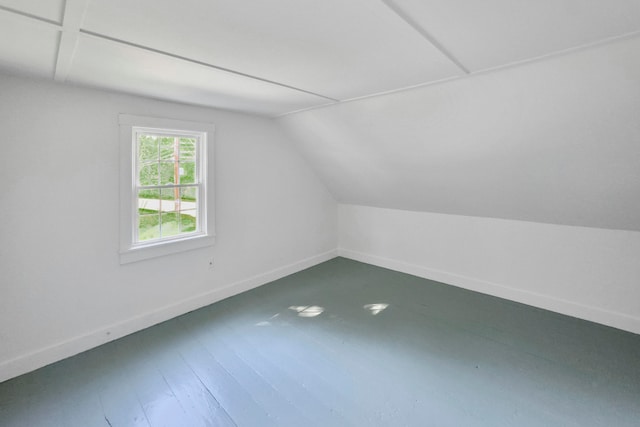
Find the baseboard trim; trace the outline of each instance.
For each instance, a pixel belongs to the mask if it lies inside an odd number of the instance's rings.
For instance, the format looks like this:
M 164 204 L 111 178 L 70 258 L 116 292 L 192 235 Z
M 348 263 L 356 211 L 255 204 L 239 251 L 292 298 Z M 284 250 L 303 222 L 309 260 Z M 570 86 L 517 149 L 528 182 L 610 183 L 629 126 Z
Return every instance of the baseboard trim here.
M 342 257 L 401 272 L 470 290 L 498 297 L 536 307 L 609 326 L 637 334 L 640 334 L 640 318 L 627 315 L 552 297 L 547 295 L 539 294 L 475 278 L 404 262 L 399 260 L 382 257 L 365 253 L 339 248 L 338 255 Z
M 0 363 L 0 382 L 10 379 L 106 343 L 152 326 L 235 295 L 271 282 L 329 260 L 339 256 L 336 249 L 306 258 L 291 264 L 268 271 L 186 299 L 150 312 L 145 313 L 74 338 L 40 349 L 13 359 Z

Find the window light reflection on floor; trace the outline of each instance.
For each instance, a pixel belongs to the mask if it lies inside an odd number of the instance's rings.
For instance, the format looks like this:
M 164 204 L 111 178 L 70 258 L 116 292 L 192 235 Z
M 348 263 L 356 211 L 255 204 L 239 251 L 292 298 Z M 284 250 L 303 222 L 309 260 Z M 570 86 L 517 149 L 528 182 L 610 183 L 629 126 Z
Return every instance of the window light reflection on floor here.
M 324 310 L 324 308 L 319 306 L 290 306 L 289 309 L 297 312 L 299 317 L 315 317 L 321 314 Z
M 256 323 L 255 326 L 271 326 L 271 322 L 269 321 L 263 321 Z M 281 314 L 279 313 L 277 313 L 275 314 L 268 319 L 271 320 L 272 320 L 276 318 Z
M 375 304 L 367 304 L 363 306 L 363 308 L 370 311 L 372 315 L 376 315 L 385 310 L 389 305 L 390 304 L 382 303 L 377 303 Z

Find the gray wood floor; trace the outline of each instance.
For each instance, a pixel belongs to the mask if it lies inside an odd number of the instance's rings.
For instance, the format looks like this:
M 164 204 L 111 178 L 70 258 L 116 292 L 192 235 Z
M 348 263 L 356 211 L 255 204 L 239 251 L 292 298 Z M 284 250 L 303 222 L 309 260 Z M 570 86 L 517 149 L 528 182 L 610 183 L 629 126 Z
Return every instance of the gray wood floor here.
M 384 269 L 339 258 L 278 281 L 0 384 L 0 426 L 349 426 L 640 426 L 640 336 Z

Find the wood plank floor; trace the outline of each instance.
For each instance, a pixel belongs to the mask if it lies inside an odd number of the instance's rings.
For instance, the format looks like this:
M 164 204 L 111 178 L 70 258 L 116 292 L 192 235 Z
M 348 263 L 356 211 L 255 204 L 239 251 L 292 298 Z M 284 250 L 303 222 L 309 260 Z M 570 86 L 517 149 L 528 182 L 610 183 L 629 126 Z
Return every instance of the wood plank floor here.
M 640 426 L 640 336 L 553 313 L 345 259 L 339 258 L 6 382 L 0 384 L 0 426 L 146 426 Z

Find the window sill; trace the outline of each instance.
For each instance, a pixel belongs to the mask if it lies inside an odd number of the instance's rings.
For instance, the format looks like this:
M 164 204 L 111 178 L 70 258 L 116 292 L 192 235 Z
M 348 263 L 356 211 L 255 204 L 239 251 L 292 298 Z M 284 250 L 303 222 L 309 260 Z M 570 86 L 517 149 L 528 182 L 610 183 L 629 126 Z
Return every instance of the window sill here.
M 144 260 L 168 255 L 177 253 L 206 247 L 214 245 L 215 237 L 211 235 L 201 235 L 178 240 L 160 242 L 153 244 L 128 249 L 120 252 L 120 264 L 126 264 Z

